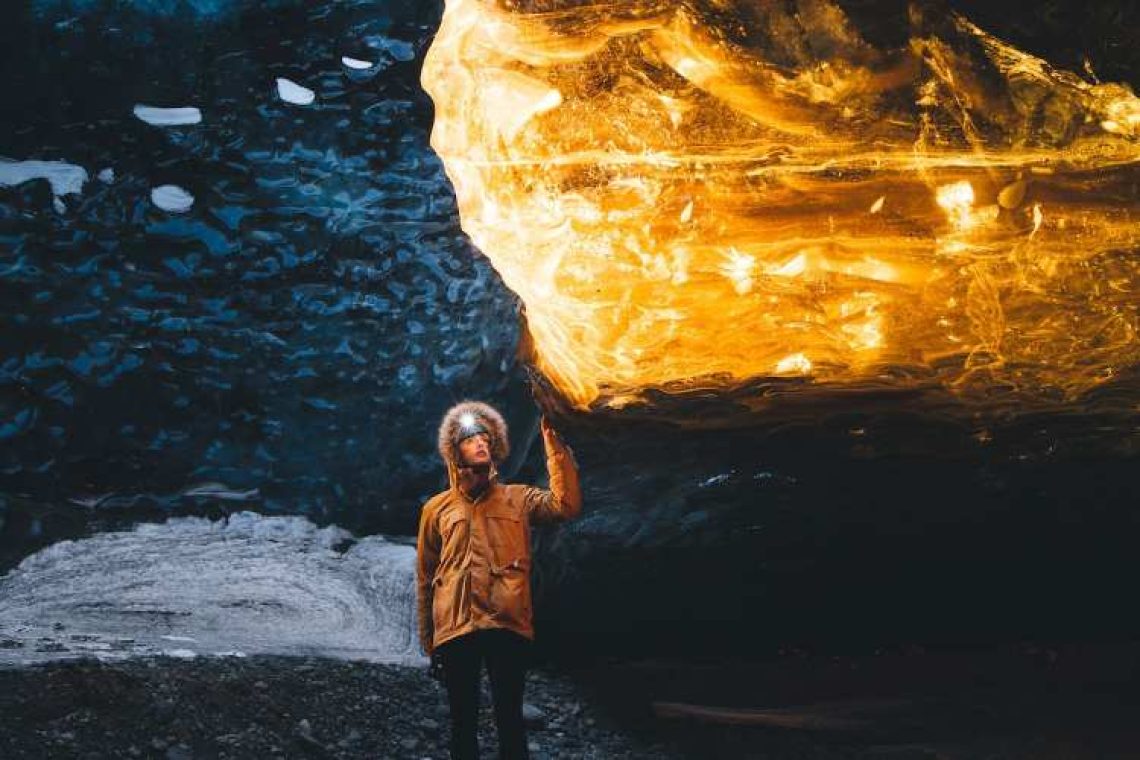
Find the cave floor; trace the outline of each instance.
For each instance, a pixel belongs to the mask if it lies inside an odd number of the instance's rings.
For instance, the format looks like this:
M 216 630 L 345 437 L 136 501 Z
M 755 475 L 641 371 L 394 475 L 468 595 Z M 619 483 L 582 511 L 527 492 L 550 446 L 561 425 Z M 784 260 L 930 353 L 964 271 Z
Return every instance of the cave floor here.
M 652 738 L 684 757 L 760 758 L 915 758 L 947 760 L 974 758 L 1140 758 L 1140 644 L 1090 644 L 1052 647 L 1035 645 L 963 650 L 927 651 L 921 648 L 859 656 L 821 656 L 795 651 L 761 662 L 706 658 L 700 662 L 667 659 L 583 664 L 571 674 L 593 703 L 603 708 L 626 734 Z
M 529 733 L 533 758 L 855 758 L 953 760 L 968 758 L 1140 758 L 1140 645 L 1088 645 L 1079 647 L 927 652 L 919 650 L 853 657 L 818 656 L 794 651 L 758 663 L 726 659 L 611 659 L 541 664 L 528 677 L 527 702 L 538 711 Z M 0 758 L 235 758 L 258 757 L 376 758 L 446 758 L 447 715 L 443 691 L 422 668 L 315 658 L 260 656 L 182 659 L 167 657 L 104 662 L 83 659 L 0 670 Z M 486 696 L 480 731 L 485 756 L 493 756 L 494 734 Z

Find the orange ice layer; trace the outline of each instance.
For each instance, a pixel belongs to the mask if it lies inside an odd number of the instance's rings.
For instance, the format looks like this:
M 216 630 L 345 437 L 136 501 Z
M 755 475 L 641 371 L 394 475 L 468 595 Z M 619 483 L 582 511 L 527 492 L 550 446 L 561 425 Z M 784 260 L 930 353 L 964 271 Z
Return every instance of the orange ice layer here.
M 847 386 L 932 384 L 965 397 L 995 383 L 1032 396 L 1072 398 L 1132 367 L 1140 359 L 1137 220 L 1140 102 L 1128 87 L 1084 79 L 999 41 L 960 16 L 903 19 L 910 41 L 888 50 L 868 42 L 837 3 L 805 0 L 793 16 L 778 9 L 788 5 L 726 0 L 594 2 L 447 0 L 443 22 L 423 68 L 423 84 L 437 105 L 432 141 L 455 187 L 463 228 L 525 304 L 538 369 L 576 407 L 630 404 L 646 387 L 731 387 L 760 377 L 801 377 L 806 385 Z

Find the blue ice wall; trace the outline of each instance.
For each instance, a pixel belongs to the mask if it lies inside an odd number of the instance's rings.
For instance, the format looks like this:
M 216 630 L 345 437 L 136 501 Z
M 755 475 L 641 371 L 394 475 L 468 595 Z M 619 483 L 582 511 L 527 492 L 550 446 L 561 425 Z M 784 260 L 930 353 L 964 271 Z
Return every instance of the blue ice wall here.
M 440 486 L 442 474 L 434 448 L 435 426 L 444 407 L 467 395 L 497 400 L 519 422 L 532 413 L 514 363 L 518 304 L 459 229 L 452 189 L 428 143 L 432 105 L 418 84 L 419 67 L 442 8 L 432 3 L 275 3 L 199 0 L 144 3 L 84 2 L 37 3 L 14 14 L 2 32 L 8 96 L 0 131 L 0 516 L 0 532 L 10 547 L 80 522 L 151 513 L 247 508 L 305 514 L 360 529 L 413 530 L 418 504 Z M 280 78 L 314 93 L 307 106 L 283 99 Z M 371 63 L 368 69 L 350 68 L 342 56 Z
M 119 7 L 125 11 L 142 15 L 155 15 L 186 19 L 215 18 L 258 7 L 270 9 L 300 4 L 300 0 L 261 0 L 257 2 L 250 0 L 122 0 L 117 3 L 109 3 L 104 0 L 33 0 L 31 7 L 36 17 L 58 22 L 64 14 L 80 15 L 106 13 L 108 9 Z

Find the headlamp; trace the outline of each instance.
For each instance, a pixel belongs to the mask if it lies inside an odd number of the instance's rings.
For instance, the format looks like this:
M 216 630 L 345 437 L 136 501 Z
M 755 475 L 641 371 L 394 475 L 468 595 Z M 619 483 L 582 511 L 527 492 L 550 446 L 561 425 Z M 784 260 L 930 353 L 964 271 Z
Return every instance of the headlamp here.
M 480 433 L 488 434 L 487 428 L 471 413 L 465 413 L 459 418 L 460 428 L 459 442 Z

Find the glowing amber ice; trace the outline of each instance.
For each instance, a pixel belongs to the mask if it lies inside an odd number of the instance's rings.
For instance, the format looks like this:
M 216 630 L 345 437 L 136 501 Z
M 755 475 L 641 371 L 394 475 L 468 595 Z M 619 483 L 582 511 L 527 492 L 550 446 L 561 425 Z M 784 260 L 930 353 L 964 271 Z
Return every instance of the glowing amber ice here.
M 999 383 L 1026 397 L 1072 398 L 1138 362 L 1137 169 L 1140 152 L 1140 102 L 1126 86 L 1088 82 L 999 41 L 958 16 L 899 18 L 897 43 L 871 42 L 839 4 L 824 0 L 772 3 L 738 0 L 687 1 L 447 0 L 443 22 L 425 63 L 422 82 L 437 104 L 432 142 L 455 186 L 463 228 L 525 304 L 539 368 L 566 398 L 579 407 L 628 404 L 649 388 L 730 387 L 765 377 L 803 377 L 803 388 L 935 386 L 962 396 Z

